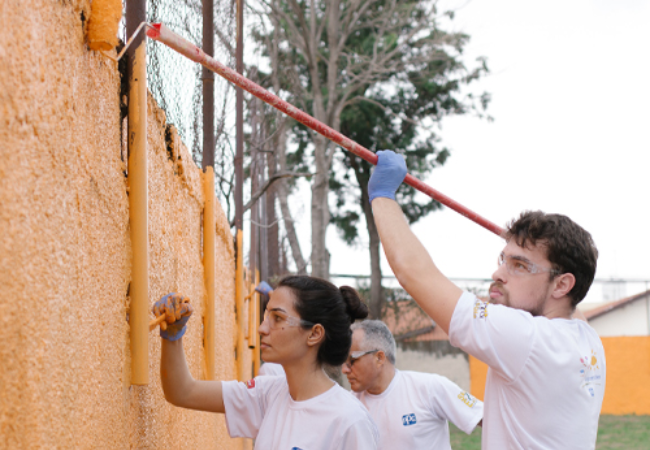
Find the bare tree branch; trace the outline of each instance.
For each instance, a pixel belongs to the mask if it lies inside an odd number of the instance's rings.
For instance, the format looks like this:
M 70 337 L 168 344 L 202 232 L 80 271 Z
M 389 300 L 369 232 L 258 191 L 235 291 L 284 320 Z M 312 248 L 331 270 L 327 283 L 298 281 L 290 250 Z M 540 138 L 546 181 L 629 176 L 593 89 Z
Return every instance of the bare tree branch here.
M 292 172 L 281 172 L 275 174 L 265 182 L 265 183 L 251 198 L 244 206 L 243 209 L 244 212 L 250 209 L 256 202 L 273 183 L 279 180 L 284 178 L 301 177 L 309 177 L 315 175 L 310 173 Z M 234 219 L 230 222 L 230 226 L 233 227 L 235 223 Z

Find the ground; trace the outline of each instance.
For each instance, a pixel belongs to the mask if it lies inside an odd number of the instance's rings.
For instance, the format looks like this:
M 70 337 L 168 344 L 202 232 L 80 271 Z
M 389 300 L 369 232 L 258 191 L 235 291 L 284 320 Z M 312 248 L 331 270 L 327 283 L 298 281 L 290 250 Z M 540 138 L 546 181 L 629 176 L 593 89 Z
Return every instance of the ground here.
M 621 416 L 603 415 L 600 419 L 598 437 L 596 448 L 598 450 L 613 450 L 617 449 L 634 450 L 646 450 L 650 448 L 650 416 Z M 450 424 L 451 442 L 452 449 L 457 450 L 481 450 L 481 432 L 480 428 L 476 429 L 471 435 L 467 435 Z

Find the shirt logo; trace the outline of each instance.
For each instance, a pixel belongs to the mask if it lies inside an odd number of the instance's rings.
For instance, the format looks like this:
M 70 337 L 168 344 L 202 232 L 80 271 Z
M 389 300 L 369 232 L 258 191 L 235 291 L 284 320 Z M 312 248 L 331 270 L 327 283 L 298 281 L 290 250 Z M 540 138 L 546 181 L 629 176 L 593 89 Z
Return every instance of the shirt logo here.
M 590 356 L 587 356 L 580 358 L 580 362 L 584 365 L 585 370 L 590 371 L 598 370 L 599 368 L 599 362 L 597 356 L 597 354 L 593 349 Z M 583 371 L 580 372 L 584 372 L 584 369 Z
M 407 426 L 415 424 L 417 422 L 415 414 L 411 413 L 412 414 L 407 414 L 402 417 L 402 420 L 403 426 Z
M 594 385 L 600 386 L 601 384 L 600 366 L 599 355 L 592 348 L 591 354 L 580 358 L 583 368 L 580 369 L 580 375 L 584 380 L 581 387 L 586 390 L 591 397 L 595 397 Z
M 246 385 L 248 389 L 251 389 L 255 388 L 255 379 L 251 379 L 246 382 Z
M 490 303 L 483 302 L 477 299 L 474 306 L 473 311 L 473 318 L 476 319 L 486 319 L 488 315 L 487 309 L 489 304 Z
M 458 394 L 458 398 L 469 407 L 471 408 L 472 407 L 477 403 L 477 399 L 472 396 L 468 393 L 464 391 L 462 391 Z

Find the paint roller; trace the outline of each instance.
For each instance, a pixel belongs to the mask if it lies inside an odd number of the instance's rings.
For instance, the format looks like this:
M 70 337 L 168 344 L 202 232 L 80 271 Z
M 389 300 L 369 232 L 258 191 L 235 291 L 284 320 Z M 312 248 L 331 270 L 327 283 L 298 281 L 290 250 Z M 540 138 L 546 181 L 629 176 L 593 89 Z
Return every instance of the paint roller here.
M 145 23 L 147 28 L 146 33 L 148 37 L 160 42 L 195 62 L 200 64 L 270 105 L 356 155 L 370 163 L 376 166 L 378 158 L 376 154 L 348 138 L 285 101 L 243 76 L 212 58 L 195 45 L 173 32 L 162 23 L 149 24 Z M 502 228 L 470 210 L 452 199 L 409 174 L 407 174 L 404 182 L 499 236 L 504 238 L 504 232 Z

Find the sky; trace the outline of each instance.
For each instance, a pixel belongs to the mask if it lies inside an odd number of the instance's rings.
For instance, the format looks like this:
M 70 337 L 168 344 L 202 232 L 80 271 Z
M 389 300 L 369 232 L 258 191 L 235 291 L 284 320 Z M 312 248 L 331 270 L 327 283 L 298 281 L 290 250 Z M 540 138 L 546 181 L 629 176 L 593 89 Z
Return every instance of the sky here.
M 650 88 L 648 84 L 650 69 L 650 2 L 646 0 L 548 0 L 540 3 L 515 0 L 470 1 L 444 0 L 442 9 L 453 9 L 457 12 L 449 27 L 472 36 L 464 54 L 469 67 L 478 55 L 487 58 L 490 74 L 471 87 L 473 92 L 488 91 L 493 98 L 488 111 L 494 122 L 468 116 L 445 118 L 439 131 L 445 145 L 451 149 L 451 156 L 444 166 L 423 181 L 501 227 L 525 209 L 566 214 L 591 233 L 599 250 L 597 280 L 627 279 L 649 281 L 642 283 L 596 283 L 584 302 L 589 305 L 634 294 L 650 288 L 650 116 Z M 496 259 L 504 244 L 500 238 L 449 209 L 433 213 L 412 227 L 439 267 L 450 278 L 489 278 L 496 267 Z M 332 226 L 328 233 L 332 274 L 370 274 L 367 238 L 356 249 L 345 246 Z M 294 204 L 304 252 L 309 253 L 309 195 Z M 384 275 L 393 275 L 385 260 L 381 263 Z

